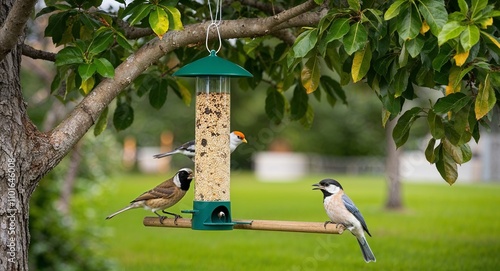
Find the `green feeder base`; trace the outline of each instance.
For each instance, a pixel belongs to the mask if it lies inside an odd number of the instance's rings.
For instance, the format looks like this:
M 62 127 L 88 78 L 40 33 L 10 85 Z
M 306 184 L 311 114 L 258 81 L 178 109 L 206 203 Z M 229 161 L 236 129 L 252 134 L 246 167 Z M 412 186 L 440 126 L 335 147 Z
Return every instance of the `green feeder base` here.
M 230 201 L 193 201 L 193 210 L 183 210 L 182 213 L 192 213 L 192 229 L 197 230 L 232 230 L 235 223 L 232 223 L 231 216 Z

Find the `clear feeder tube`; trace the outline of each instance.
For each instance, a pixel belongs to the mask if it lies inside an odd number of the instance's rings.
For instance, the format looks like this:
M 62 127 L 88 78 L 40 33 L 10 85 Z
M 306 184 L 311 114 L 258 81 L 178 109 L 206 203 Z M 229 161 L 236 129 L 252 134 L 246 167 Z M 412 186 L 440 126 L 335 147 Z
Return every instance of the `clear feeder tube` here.
M 195 142 L 196 149 L 195 156 L 195 184 L 194 201 L 230 201 L 230 152 L 229 143 L 230 125 L 230 78 L 222 76 L 208 76 L 206 77 L 197 77 L 196 88 L 196 109 Z

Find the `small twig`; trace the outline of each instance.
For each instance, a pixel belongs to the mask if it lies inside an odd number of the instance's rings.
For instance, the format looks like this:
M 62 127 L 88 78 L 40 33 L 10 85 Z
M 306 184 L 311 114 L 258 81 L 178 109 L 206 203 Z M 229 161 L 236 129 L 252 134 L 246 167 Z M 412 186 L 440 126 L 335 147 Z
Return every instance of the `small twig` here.
M 36 49 L 27 44 L 23 44 L 22 47 L 22 54 L 33 59 L 41 59 L 53 62 L 55 62 L 56 58 L 56 54 L 51 52 L 48 52 Z

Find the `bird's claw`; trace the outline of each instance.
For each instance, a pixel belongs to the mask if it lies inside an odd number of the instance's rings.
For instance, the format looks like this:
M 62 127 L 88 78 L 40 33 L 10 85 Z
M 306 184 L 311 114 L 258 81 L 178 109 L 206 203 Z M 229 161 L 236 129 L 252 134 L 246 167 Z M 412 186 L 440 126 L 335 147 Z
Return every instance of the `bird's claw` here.
M 333 224 L 333 222 L 331 221 L 325 221 L 324 226 L 325 230 L 326 229 L 327 224 Z
M 340 224 L 336 224 L 336 228 L 339 234 L 342 234 L 345 229 L 347 229 L 347 228 L 344 224 L 338 223 Z
M 174 218 L 174 223 L 177 227 L 178 223 L 177 225 L 177 219 L 179 218 L 183 218 L 179 215 L 175 215 Z
M 163 224 L 164 219 L 168 217 L 164 216 L 159 216 L 160 223 Z

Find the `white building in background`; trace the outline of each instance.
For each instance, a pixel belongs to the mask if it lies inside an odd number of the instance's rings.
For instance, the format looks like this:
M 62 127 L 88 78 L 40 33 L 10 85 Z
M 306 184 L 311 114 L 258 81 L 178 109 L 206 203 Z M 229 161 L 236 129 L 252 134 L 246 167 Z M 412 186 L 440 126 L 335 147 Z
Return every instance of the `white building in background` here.
M 481 136 L 479 143 L 477 144 L 472 140 L 469 144 L 474 157 L 467 163 L 458 166 L 458 181 L 463 182 L 480 182 L 500 181 L 500 137 L 493 134 L 484 132 Z M 417 151 L 404 151 L 400 158 L 400 173 L 402 176 L 402 180 L 415 181 L 443 181 L 434 164 L 430 164 L 426 159 L 422 149 Z
M 311 173 L 338 173 L 354 175 L 359 174 L 385 174 L 385 162 L 383 157 L 328 157 L 311 154 L 288 152 L 259 152 L 254 155 L 254 170 L 260 181 L 273 182 L 293 181 Z M 500 137 L 486 132 L 481 135 L 479 145 L 473 141 L 469 143 L 473 154 L 472 160 L 462 165 L 458 165 L 458 182 L 489 182 L 500 181 Z M 403 151 L 400 157 L 400 173 L 403 181 L 420 182 L 442 182 L 443 180 L 436 168 L 435 164 L 431 164 L 425 159 L 424 149 L 413 151 Z

